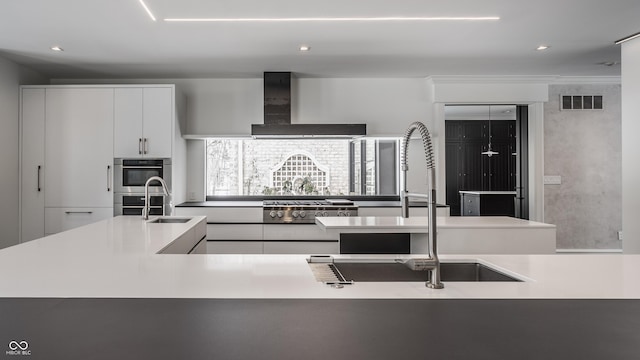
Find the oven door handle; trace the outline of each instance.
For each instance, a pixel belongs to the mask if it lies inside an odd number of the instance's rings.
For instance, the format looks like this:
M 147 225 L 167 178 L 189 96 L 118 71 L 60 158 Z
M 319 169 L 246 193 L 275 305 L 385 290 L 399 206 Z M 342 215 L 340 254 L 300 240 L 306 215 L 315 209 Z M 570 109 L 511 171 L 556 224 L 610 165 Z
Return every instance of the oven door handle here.
M 139 138 L 139 145 L 138 150 L 139 148 L 139 154 L 142 154 L 142 138 Z

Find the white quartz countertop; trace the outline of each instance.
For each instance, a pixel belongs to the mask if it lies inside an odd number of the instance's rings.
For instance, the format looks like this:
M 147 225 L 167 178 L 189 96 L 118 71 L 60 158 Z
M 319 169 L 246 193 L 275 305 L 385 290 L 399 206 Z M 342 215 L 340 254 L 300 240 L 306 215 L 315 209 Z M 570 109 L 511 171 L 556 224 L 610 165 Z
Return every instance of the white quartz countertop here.
M 513 299 L 530 298 L 640 298 L 640 255 L 454 255 L 440 256 L 445 261 L 478 261 L 525 280 L 521 282 L 468 283 L 462 282 L 446 282 L 443 290 L 427 289 L 422 282 L 357 283 L 336 289 L 315 280 L 304 255 L 170 255 L 156 253 L 193 226 L 193 222 L 185 224 L 149 224 L 136 217 L 117 217 L 69 231 L 0 250 L 0 297 L 202 298 L 327 298 L 346 299 L 369 298 L 448 298 L 452 299 L 469 298 Z M 392 255 L 373 256 L 337 255 L 338 259 L 355 259 L 363 261 L 371 259 L 392 261 L 400 257 Z
M 395 216 L 356 216 L 354 217 L 320 217 L 316 218 L 316 224 L 326 231 L 328 230 L 349 231 L 353 232 L 362 231 L 390 232 L 395 231 L 400 231 L 412 233 L 421 233 L 428 232 L 428 218 L 419 216 L 406 218 Z M 459 229 L 466 228 L 470 229 L 491 228 L 555 228 L 555 225 L 538 222 L 503 216 L 480 216 L 468 217 L 441 216 L 437 217 L 437 228 L 454 228 Z

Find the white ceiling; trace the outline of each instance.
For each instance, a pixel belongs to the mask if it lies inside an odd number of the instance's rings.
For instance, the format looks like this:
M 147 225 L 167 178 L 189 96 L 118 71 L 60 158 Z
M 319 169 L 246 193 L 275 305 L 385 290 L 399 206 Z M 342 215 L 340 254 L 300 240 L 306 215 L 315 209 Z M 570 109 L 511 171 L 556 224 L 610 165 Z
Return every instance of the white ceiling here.
M 432 75 L 526 75 L 615 76 L 620 74 L 620 65 L 606 66 L 598 63 L 620 61 L 620 46 L 612 44 L 616 40 L 639 31 L 640 0 L 447 0 L 322 0 L 145 0 L 158 21 L 151 20 L 138 0 L 6 0 L 0 4 L 0 55 L 37 70 L 52 78 L 119 78 L 260 77 L 264 71 L 291 71 L 302 77 L 420 77 Z M 292 17 L 363 17 L 367 16 L 499 16 L 501 20 L 484 22 L 418 21 L 396 22 L 166 23 L 163 18 Z M 297 50 L 300 44 L 310 44 L 311 51 L 303 54 Z M 552 45 L 548 51 L 534 51 L 539 44 Z M 50 51 L 52 45 L 64 47 L 64 52 Z

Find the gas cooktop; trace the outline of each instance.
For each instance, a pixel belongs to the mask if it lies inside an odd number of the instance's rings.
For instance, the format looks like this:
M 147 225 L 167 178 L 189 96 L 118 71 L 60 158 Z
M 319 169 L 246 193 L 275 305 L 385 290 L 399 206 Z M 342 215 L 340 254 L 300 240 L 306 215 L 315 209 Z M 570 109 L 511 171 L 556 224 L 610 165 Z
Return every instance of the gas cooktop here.
M 342 199 L 330 199 L 326 200 L 263 200 L 263 223 L 269 223 L 288 224 L 295 223 L 315 223 L 315 217 L 324 216 L 357 216 L 357 207 L 351 201 Z

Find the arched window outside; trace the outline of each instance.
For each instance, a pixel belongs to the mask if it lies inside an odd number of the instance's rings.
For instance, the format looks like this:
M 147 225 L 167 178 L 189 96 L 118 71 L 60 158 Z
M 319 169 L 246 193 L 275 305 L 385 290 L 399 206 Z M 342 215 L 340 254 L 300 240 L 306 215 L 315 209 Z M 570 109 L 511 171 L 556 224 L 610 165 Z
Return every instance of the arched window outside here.
M 324 194 L 329 184 L 328 168 L 317 163 L 310 154 L 297 153 L 290 156 L 282 163 L 275 167 L 272 173 L 272 187 L 281 194 L 286 195 L 290 194 L 295 195 L 309 195 Z

